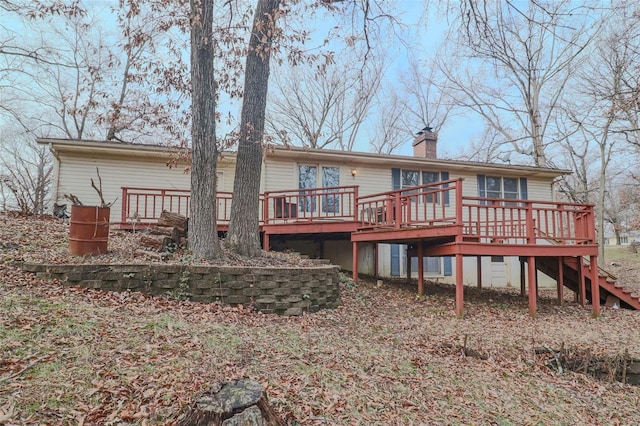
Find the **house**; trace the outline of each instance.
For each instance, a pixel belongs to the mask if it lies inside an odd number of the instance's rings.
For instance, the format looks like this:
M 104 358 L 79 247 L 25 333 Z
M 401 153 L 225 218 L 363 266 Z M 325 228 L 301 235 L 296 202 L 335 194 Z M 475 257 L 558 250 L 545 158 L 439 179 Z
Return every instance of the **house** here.
M 592 299 L 595 313 L 599 308 L 600 292 L 592 206 L 555 202 L 553 191 L 554 178 L 570 172 L 565 170 L 437 159 L 437 136 L 427 129 L 414 140 L 414 156 L 405 156 L 285 147 L 276 147 L 265 151 L 261 180 L 261 209 L 255 213 L 260 218 L 261 236 L 265 249 L 291 249 L 311 256 L 325 258 L 355 273 L 388 276 L 417 276 L 419 292 L 423 290 L 425 276 L 456 284 L 457 311 L 462 314 L 463 285 L 520 285 L 522 293 L 528 284 L 531 311 L 535 312 L 535 288 L 545 281 L 556 283 L 560 297 L 564 286 L 575 288 L 583 304 Z M 111 221 L 124 229 L 152 223 L 164 209 L 188 214 L 190 176 L 180 167 L 169 169 L 166 165 L 172 151 L 165 147 L 110 142 L 38 139 L 38 143 L 48 144 L 56 159 L 52 202 L 63 202 L 63 194 L 74 194 L 86 204 L 98 198 L 88 182 L 99 168 L 105 200 L 116 200 L 111 209 Z M 218 229 L 223 234 L 227 229 L 233 189 L 235 154 L 223 154 L 218 165 Z M 580 260 L 589 256 L 591 269 Z
M 629 245 L 636 241 L 640 241 L 640 231 L 628 231 L 626 232 L 621 232 L 619 237 L 619 241 L 615 235 L 609 234 L 605 234 L 604 243 L 606 245 Z

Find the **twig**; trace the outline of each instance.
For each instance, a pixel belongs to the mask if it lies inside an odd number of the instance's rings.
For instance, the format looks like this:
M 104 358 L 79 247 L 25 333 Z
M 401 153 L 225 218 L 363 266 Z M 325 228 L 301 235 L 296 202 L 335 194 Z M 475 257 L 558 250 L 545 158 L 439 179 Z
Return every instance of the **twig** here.
M 95 189 L 98 194 L 100 198 L 101 203 L 101 207 L 107 207 L 103 197 L 102 188 L 102 182 L 101 177 L 99 173 L 99 169 L 100 168 L 96 167 L 96 170 L 99 182 L 99 189 L 95 184 L 95 183 L 92 177 L 90 180 L 91 182 L 91 186 Z
M 101 177 L 99 173 L 99 169 L 100 168 L 96 167 L 96 171 L 98 178 L 99 184 L 97 187 L 92 177 L 90 180 L 91 182 L 91 186 L 95 189 L 98 194 L 100 198 L 101 203 L 101 207 L 106 208 L 110 207 L 114 204 L 117 199 L 117 196 L 114 201 L 110 203 L 106 203 L 103 196 L 102 181 Z
M 63 197 L 73 203 L 73 205 L 79 206 L 83 206 L 83 204 L 78 198 L 78 197 L 73 194 L 64 194 Z
M 554 358 L 557 365 L 557 370 L 558 374 L 563 374 L 563 368 L 560 359 L 560 354 L 550 348 L 545 344 L 544 343 L 544 348 L 550 353 L 552 354 Z
M 34 366 L 38 363 L 47 358 L 47 356 L 43 356 L 36 359 L 20 370 L 19 371 L 8 376 L 3 378 L 0 378 L 0 383 L 8 382 L 9 381 L 19 376 L 26 371 Z

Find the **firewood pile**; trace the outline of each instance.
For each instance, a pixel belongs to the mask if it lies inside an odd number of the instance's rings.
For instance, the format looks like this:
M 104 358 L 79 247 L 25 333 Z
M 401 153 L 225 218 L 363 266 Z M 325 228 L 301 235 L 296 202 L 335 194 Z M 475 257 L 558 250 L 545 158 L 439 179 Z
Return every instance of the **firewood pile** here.
M 139 241 L 140 248 L 135 250 L 133 255 L 140 256 L 145 256 L 160 259 L 166 258 L 177 249 L 186 244 L 188 229 L 188 218 L 181 214 L 171 212 L 164 210 L 159 217 L 156 225 L 151 227 L 141 234 Z

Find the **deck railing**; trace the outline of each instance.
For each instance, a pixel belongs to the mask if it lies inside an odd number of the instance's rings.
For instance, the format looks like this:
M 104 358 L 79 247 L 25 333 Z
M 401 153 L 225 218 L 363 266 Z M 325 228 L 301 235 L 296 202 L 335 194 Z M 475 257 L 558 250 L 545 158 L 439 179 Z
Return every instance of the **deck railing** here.
M 337 186 L 333 187 L 312 188 L 277 191 L 269 191 L 264 193 L 263 215 L 265 225 L 280 224 L 294 222 L 306 222 L 339 220 L 344 221 L 356 221 L 356 200 L 358 196 L 358 186 Z
M 480 242 L 486 243 L 497 242 L 515 244 L 548 244 L 552 243 L 570 245 L 595 243 L 594 218 L 593 206 L 581 204 L 507 199 L 492 199 L 476 197 L 463 197 L 462 203 L 463 215 L 463 233 L 465 237 L 474 237 Z
M 358 218 L 360 222 L 359 230 L 376 229 L 396 230 L 423 227 L 432 227 L 444 225 L 455 225 L 459 227 L 457 233 L 460 240 L 464 238 L 481 243 L 533 244 L 562 244 L 566 245 L 587 244 L 595 244 L 594 210 L 592 205 L 525 200 L 519 199 L 499 199 L 462 196 L 462 178 L 397 190 L 362 196 L 357 199 Z
M 188 217 L 190 206 L 190 191 L 178 189 L 138 188 L 122 187 L 122 207 L 121 220 L 122 224 L 138 224 L 147 225 L 155 223 L 164 210 L 182 214 Z M 218 191 L 217 196 L 217 224 L 228 224 L 230 215 L 232 193 L 228 192 Z
M 462 179 L 453 179 L 414 187 L 362 196 L 357 199 L 358 220 L 361 222 L 360 229 L 382 228 L 397 229 L 420 226 L 455 225 L 457 221 L 456 207 L 457 194 L 461 193 Z
M 497 199 L 462 196 L 462 179 L 454 179 L 425 185 L 368 195 L 358 196 L 358 186 L 349 186 L 272 191 L 266 192 L 261 196 L 259 213 L 261 224 L 268 225 L 299 223 L 325 223 L 329 221 L 355 221 L 359 230 L 394 230 L 442 226 L 457 226 L 455 233 L 459 240 L 465 239 L 482 243 L 529 244 L 561 244 L 566 245 L 595 244 L 594 210 L 592 205 L 513 199 Z M 122 225 L 137 223 L 147 225 L 155 223 L 164 209 L 189 216 L 190 191 L 186 190 L 122 187 Z M 217 224 L 228 225 L 231 209 L 232 193 L 218 192 Z

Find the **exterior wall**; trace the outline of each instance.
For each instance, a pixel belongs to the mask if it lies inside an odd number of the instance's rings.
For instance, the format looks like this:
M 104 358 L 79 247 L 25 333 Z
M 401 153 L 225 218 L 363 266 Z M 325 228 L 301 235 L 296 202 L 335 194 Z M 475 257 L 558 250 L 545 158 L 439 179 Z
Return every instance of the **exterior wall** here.
M 363 274 L 370 275 L 375 275 L 375 260 L 374 255 L 375 251 L 373 243 L 364 243 L 359 245 L 358 254 L 358 271 Z M 350 250 L 344 254 L 346 258 L 346 254 L 350 254 L 353 252 Z M 348 262 L 352 264 L 352 261 Z
M 74 194 L 85 205 L 99 204 L 99 196 L 91 186 L 92 177 L 98 186 L 96 167 L 98 168 L 101 176 L 104 199 L 108 203 L 116 200 L 111 209 L 111 222 L 121 222 L 122 196 L 122 186 L 165 189 L 181 189 L 188 190 L 190 186 L 190 174 L 184 172 L 184 167 L 168 168 L 164 160 L 155 158 L 151 159 L 107 157 L 90 157 L 65 154 L 60 154 L 56 197 L 52 200 L 60 205 L 70 202 L 62 197 L 66 194 Z M 232 192 L 234 178 L 233 167 L 228 163 L 219 163 L 219 169 L 222 173 L 222 186 L 218 189 Z
M 636 241 L 640 241 L 640 233 L 636 232 L 629 232 L 625 233 L 620 233 L 620 244 L 618 242 L 614 235 L 609 236 L 605 236 L 605 245 L 625 245 L 629 245 Z
M 264 188 L 265 191 L 273 191 L 298 188 L 297 170 L 294 162 L 269 158 L 264 164 L 264 179 L 265 177 Z
M 299 253 L 313 259 L 318 258 L 323 258 L 322 255 L 321 245 L 318 241 L 306 240 L 292 240 L 282 239 L 277 236 L 271 236 L 271 249 L 278 251 L 282 251 L 287 250 Z
M 52 200 L 59 203 L 69 203 L 62 198 L 63 194 L 73 194 L 86 204 L 97 203 L 99 199 L 90 184 L 90 177 L 96 179 L 96 166 L 101 170 L 105 200 L 110 202 L 117 198 L 111 210 L 111 222 L 121 222 L 122 186 L 173 189 L 189 189 L 191 175 L 183 173 L 183 168 L 168 169 L 163 158 L 143 157 L 139 153 L 128 156 L 102 156 L 72 155 L 64 151 L 58 154 L 59 159 L 57 199 Z M 325 161 L 316 153 L 314 158 L 304 152 L 295 153 L 295 158 L 279 158 L 275 155 L 266 155 L 260 184 L 263 191 L 297 190 L 298 186 L 298 165 L 336 166 L 340 168 L 340 186 L 358 185 L 360 195 L 392 191 L 392 168 L 397 167 L 414 170 L 440 172 L 449 172 L 449 179 L 463 178 L 463 196 L 478 197 L 478 172 L 472 169 L 462 172 L 449 164 L 401 165 L 406 163 L 396 163 L 392 157 L 388 157 L 378 165 L 368 161 L 360 161 L 347 153 L 342 156 L 331 156 Z M 353 270 L 351 244 L 348 240 L 305 241 L 291 240 L 283 242 L 286 247 L 310 256 L 327 258 L 347 270 Z M 505 265 L 493 264 L 490 257 L 485 257 L 483 261 L 483 284 L 488 285 L 507 285 L 519 282 L 519 262 L 513 258 L 506 258 Z M 528 199 L 546 201 L 553 201 L 552 178 L 527 177 L 527 189 Z M 375 262 L 373 245 L 361 244 L 359 252 L 359 271 L 366 274 L 375 274 Z M 222 174 L 219 190 L 231 192 L 233 188 L 234 165 L 231 159 L 219 163 L 218 167 Z M 390 245 L 380 243 L 378 253 L 378 273 L 382 276 L 390 276 Z M 465 281 L 476 282 L 476 258 L 469 258 L 464 261 Z M 521 170 L 498 169 L 480 172 L 485 175 L 520 177 L 527 174 Z M 451 197 L 450 204 L 446 209 L 448 215 L 455 215 L 455 200 Z M 455 276 L 437 277 L 447 282 L 454 282 Z M 405 262 L 401 260 L 401 276 L 405 276 Z M 356 172 L 355 178 L 351 172 L 354 168 Z
M 353 266 L 352 256 L 344 255 L 352 253 L 352 242 L 345 240 L 330 240 L 328 241 L 324 241 L 324 249 L 322 254 L 322 258 L 327 259 L 333 264 L 339 265 L 344 270 L 353 271 L 352 265 Z
M 518 257 L 505 257 L 503 263 L 499 263 L 493 262 L 491 257 L 485 256 L 481 258 L 482 278 L 483 288 L 497 287 L 500 288 L 509 287 L 520 288 L 520 265 Z M 378 276 L 383 277 L 391 277 L 391 253 L 389 244 L 379 244 Z M 463 260 L 463 281 L 466 286 L 477 286 L 477 261 L 475 257 L 465 257 Z M 442 283 L 455 284 L 455 269 L 454 267 L 452 276 L 446 276 L 442 274 L 436 275 L 429 275 L 425 274 L 425 280 L 435 280 Z M 541 288 L 554 288 L 557 282 L 539 271 L 538 273 L 538 283 Z M 401 256 L 400 269 L 400 278 L 406 277 L 406 263 Z M 416 270 L 412 270 L 412 278 L 417 279 L 418 275 Z

